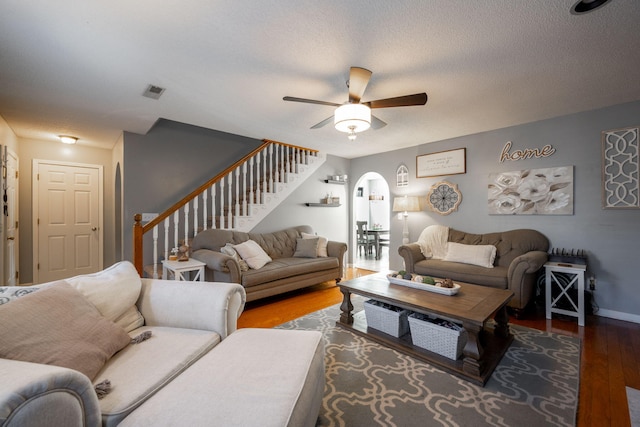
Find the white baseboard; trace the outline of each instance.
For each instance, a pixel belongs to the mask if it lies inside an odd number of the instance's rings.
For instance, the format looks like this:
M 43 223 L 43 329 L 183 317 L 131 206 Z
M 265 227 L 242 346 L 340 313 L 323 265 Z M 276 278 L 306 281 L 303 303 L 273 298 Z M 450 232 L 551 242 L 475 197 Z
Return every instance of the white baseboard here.
M 616 311 L 604 309 L 599 309 L 596 315 L 609 318 L 636 323 L 640 324 L 640 315 L 633 314 Z

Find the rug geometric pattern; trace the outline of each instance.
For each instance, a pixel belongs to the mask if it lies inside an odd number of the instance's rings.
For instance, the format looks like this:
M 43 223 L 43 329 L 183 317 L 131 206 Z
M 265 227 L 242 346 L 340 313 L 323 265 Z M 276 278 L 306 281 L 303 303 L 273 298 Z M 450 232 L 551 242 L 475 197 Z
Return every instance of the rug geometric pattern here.
M 375 426 L 575 426 L 579 387 L 580 339 L 511 325 L 515 339 L 485 386 L 481 387 L 444 372 L 427 364 L 334 325 L 340 314 L 339 304 L 278 326 L 283 329 L 305 329 L 322 331 L 325 343 L 326 388 L 318 426 L 368 427 Z M 362 298 L 351 295 L 356 311 L 362 310 Z

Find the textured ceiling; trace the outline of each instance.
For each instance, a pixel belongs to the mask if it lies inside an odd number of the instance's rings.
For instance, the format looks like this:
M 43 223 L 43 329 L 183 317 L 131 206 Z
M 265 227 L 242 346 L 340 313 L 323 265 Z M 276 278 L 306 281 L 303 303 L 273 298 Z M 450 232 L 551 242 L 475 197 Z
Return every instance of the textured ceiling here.
M 123 130 L 145 134 L 159 117 L 259 139 L 266 138 L 318 149 L 331 154 L 351 158 L 612 105 L 640 99 L 640 0 L 615 0 L 593 12 L 578 16 L 568 13 L 575 0 L 415 0 L 409 1 L 349 0 L 265 0 L 243 1 L 231 0 L 153 1 L 149 0 L 31 1 L 0 0 L 0 114 L 19 137 L 54 141 L 57 134 L 77 135 L 80 144 L 111 148 Z M 382 109 L 373 112 L 389 126 L 364 132 L 353 143 L 330 125 L 314 131 L 309 127 L 332 115 L 333 107 L 282 101 L 285 95 L 342 103 L 347 101 L 346 82 L 350 66 L 360 66 L 374 71 L 362 101 L 425 92 L 430 96 L 426 106 Z M 159 101 L 141 96 L 149 83 L 167 88 Z

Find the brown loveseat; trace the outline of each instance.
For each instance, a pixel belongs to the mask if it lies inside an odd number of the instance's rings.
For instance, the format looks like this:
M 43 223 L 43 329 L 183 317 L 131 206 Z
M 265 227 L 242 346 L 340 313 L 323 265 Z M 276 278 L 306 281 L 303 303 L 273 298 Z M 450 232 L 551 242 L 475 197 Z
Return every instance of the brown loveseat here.
M 400 246 L 397 252 L 404 258 L 406 272 L 442 278 L 450 278 L 458 281 L 510 290 L 514 292 L 514 296 L 509 303 L 510 307 L 516 310 L 517 315 L 526 307 L 533 297 L 538 270 L 544 265 L 548 258 L 549 241 L 544 235 L 537 231 L 528 229 L 520 229 L 508 231 L 483 234 L 473 234 L 449 228 L 448 241 L 468 245 L 492 245 L 496 247 L 496 252 L 493 268 L 439 259 L 428 259 L 424 256 L 418 243 L 413 243 Z
M 327 257 L 295 257 L 297 241 L 303 234 L 314 235 L 313 229 L 309 226 L 304 225 L 270 233 L 248 233 L 229 230 L 212 229 L 201 232 L 193 239 L 191 247 L 193 258 L 206 263 L 205 274 L 206 281 L 211 281 L 239 283 L 245 288 L 247 301 L 255 300 L 321 283 L 330 280 L 340 281 L 343 274 L 343 260 L 347 247 L 346 243 L 328 241 L 326 247 Z M 228 243 L 235 245 L 248 241 L 253 239 L 273 260 L 260 268 L 243 271 L 239 262 L 231 256 L 221 253 L 221 248 Z

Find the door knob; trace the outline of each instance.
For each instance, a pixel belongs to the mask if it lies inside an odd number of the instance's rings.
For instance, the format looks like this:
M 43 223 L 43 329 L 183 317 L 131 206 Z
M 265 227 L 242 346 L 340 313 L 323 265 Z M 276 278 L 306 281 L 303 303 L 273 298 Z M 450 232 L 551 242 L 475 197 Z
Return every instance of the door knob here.
M 92 227 L 91 231 L 92 229 L 92 231 L 96 231 L 99 229 L 96 227 Z
M 13 237 L 7 237 L 7 240 L 14 240 L 16 239 L 12 236 Z

